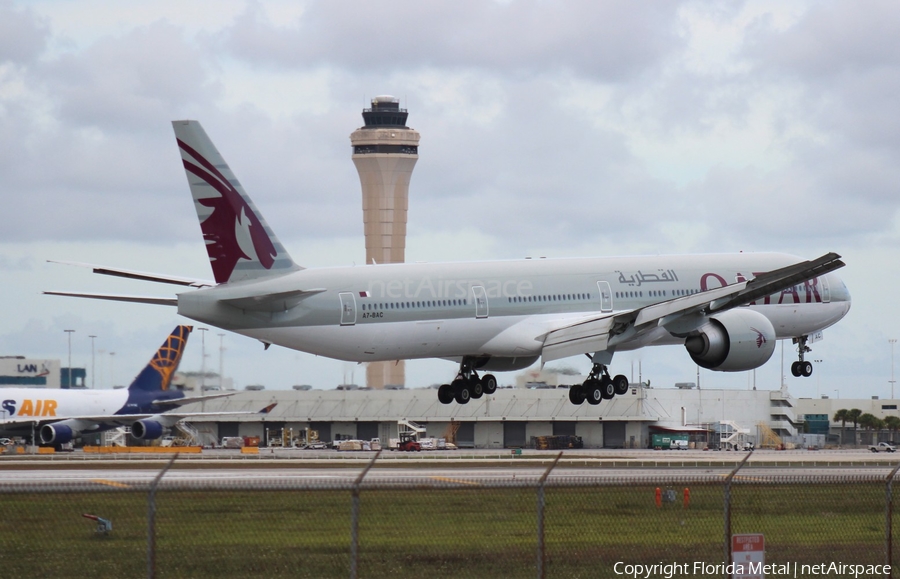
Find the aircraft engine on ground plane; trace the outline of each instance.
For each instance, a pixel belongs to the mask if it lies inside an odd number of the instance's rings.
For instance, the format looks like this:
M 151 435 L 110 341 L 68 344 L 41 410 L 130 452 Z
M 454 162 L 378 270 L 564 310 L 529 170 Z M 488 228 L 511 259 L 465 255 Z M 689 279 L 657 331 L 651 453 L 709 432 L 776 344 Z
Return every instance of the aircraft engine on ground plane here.
M 685 346 L 694 362 L 704 368 L 717 371 L 734 372 L 751 370 L 761 366 L 769 360 L 774 352 L 776 341 L 774 327 L 767 317 L 757 312 L 747 309 L 733 309 L 710 317 L 710 321 L 685 340 Z
M 153 440 L 162 437 L 163 425 L 156 421 L 147 419 L 143 420 L 139 420 L 133 423 L 131 432 L 135 438 L 143 440 Z
M 39 437 L 42 444 L 65 444 L 69 442 L 73 439 L 75 434 L 72 428 L 63 424 L 55 423 L 57 424 L 46 424 L 40 428 Z

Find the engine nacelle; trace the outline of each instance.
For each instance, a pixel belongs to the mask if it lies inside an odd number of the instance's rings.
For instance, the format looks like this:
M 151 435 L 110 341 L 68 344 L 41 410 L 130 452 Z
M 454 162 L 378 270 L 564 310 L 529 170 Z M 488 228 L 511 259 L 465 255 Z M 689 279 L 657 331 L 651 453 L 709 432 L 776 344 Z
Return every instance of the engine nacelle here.
M 685 346 L 694 362 L 706 369 L 729 372 L 745 371 L 760 367 L 770 359 L 775 349 L 776 337 L 774 327 L 766 317 L 753 310 L 741 308 L 730 310 L 711 316 L 708 323 L 686 338 Z
M 69 442 L 74 438 L 75 434 L 72 428 L 68 426 L 60 424 L 46 424 L 40 428 L 39 435 L 40 442 L 43 444 L 64 444 Z
M 163 425 L 156 421 L 146 419 L 137 421 L 132 424 L 131 433 L 135 438 L 143 440 L 152 440 L 160 438 L 163 432 Z

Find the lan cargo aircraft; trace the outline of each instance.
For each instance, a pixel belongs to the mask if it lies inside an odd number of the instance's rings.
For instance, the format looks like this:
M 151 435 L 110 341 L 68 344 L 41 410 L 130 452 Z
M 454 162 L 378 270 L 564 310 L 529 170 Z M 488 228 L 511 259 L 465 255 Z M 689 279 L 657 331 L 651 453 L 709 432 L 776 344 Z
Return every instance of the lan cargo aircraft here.
M 695 364 L 716 371 L 742 371 L 757 368 L 771 359 L 777 339 L 794 339 L 800 356 L 791 369 L 795 376 L 810 376 L 813 366 L 805 357 L 811 337 L 840 320 L 850 309 L 850 292 L 833 271 L 845 265 L 834 252 L 810 261 L 775 253 L 554 259 L 433 264 L 417 263 L 307 269 L 294 263 L 197 121 L 174 121 L 173 126 L 216 282 L 211 282 L 87 265 L 98 273 L 181 285 L 191 288 L 172 298 L 57 292 L 46 293 L 176 306 L 182 316 L 273 344 L 346 361 L 364 362 L 419 358 L 445 358 L 460 363 L 456 378 L 438 389 L 440 402 L 464 404 L 496 389 L 496 377 L 478 372 L 524 369 L 540 358 L 543 362 L 586 353 L 594 364 L 586 381 L 569 389 L 570 402 L 595 404 L 627 391 L 628 381 L 624 375 L 611 376 L 608 369 L 615 352 L 655 345 L 682 344 Z
M 245 412 L 209 413 L 175 413 L 170 411 L 183 405 L 231 395 L 232 393 L 187 398 L 182 391 L 169 389 L 172 377 L 179 363 L 192 327 L 182 325 L 175 328 L 145 367 L 126 390 L 65 390 L 29 388 L 0 388 L 0 436 L 35 436 L 42 444 L 58 446 L 69 442 L 83 433 L 95 433 L 123 426 L 130 426 L 132 435 L 137 439 L 151 440 L 161 437 L 164 429 L 186 419 L 201 416 L 218 416 L 232 414 L 249 414 Z M 261 411 L 268 412 L 274 404 Z

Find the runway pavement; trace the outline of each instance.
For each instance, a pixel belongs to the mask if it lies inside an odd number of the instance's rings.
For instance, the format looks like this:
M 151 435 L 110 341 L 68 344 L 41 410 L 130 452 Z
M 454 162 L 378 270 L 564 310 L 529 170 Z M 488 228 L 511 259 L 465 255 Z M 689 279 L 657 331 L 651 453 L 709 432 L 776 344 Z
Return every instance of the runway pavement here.
M 204 451 L 203 455 L 181 455 L 162 479 L 162 488 L 192 487 L 347 488 L 354 483 L 376 453 L 354 453 L 282 451 L 259 455 L 242 455 L 233 451 Z M 559 451 L 526 451 L 521 455 L 491 451 L 458 451 L 447 453 L 383 453 L 364 477 L 364 487 L 419 486 L 534 486 L 557 457 Z M 592 451 L 565 450 L 559 464 L 551 470 L 547 480 L 549 485 L 612 483 L 662 483 L 683 479 L 711 482 L 721 481 L 747 454 L 731 452 L 612 450 Z M 42 486 L 58 488 L 145 487 L 157 476 L 170 457 L 151 456 L 142 460 L 133 458 L 138 455 L 89 460 L 70 452 L 68 457 L 47 458 L 12 456 L 0 457 L 0 491 Z M 825 479 L 832 481 L 884 480 L 900 461 L 900 457 L 875 454 L 862 450 L 840 451 L 755 451 L 737 475 L 739 481 L 777 481 Z

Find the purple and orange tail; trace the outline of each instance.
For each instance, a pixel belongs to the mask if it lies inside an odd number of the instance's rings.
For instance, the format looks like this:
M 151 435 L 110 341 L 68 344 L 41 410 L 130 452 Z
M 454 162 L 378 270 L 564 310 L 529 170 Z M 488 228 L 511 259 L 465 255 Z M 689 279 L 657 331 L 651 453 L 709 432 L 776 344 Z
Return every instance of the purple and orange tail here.
M 276 237 L 198 121 L 185 120 L 172 123 L 194 202 L 216 283 L 220 283 L 259 278 L 291 272 L 299 269 Z

